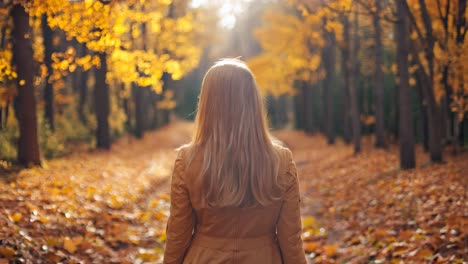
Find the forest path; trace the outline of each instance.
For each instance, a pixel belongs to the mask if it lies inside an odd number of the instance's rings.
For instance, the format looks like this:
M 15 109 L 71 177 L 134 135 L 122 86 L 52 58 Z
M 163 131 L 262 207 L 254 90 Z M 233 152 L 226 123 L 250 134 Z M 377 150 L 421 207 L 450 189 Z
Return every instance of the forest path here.
M 78 152 L 66 157 L 49 161 L 44 168 L 27 169 L 0 181 L 0 262 L 20 258 L 36 263 L 40 259 L 47 263 L 67 262 L 72 263 L 127 263 L 158 262 L 162 255 L 162 245 L 165 239 L 165 227 L 169 211 L 169 181 L 176 153 L 175 148 L 188 141 L 194 125 L 186 122 L 176 122 L 157 131 L 149 132 L 140 141 L 126 136 L 114 144 L 111 151 Z M 455 157 L 448 156 L 446 164 L 426 165 L 427 156 L 418 149 L 418 168 L 410 171 L 398 171 L 398 149 L 393 145 L 387 150 L 375 150 L 369 138 L 363 138 L 363 153 L 354 156 L 352 147 L 339 141 L 333 146 L 328 145 L 322 136 L 308 136 L 302 132 L 282 130 L 273 133 L 292 150 L 297 166 L 301 184 L 305 248 L 315 263 L 333 263 L 337 262 L 366 263 L 372 260 L 399 259 L 417 261 L 436 256 L 440 260 L 454 261 L 463 258 L 468 239 L 466 211 L 466 183 L 462 177 L 468 169 L 466 153 Z M 441 232 L 448 234 L 441 238 L 437 235 Z

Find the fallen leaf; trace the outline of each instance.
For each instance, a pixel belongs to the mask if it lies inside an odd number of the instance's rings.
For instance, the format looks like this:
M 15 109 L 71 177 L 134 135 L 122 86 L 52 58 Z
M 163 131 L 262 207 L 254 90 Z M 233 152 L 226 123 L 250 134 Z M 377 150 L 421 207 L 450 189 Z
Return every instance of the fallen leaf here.
M 337 251 L 337 247 L 334 245 L 325 245 L 324 248 L 324 252 L 327 257 L 331 258 L 335 256 Z
M 73 253 L 77 250 L 77 246 L 83 241 L 83 238 L 81 237 L 77 237 L 72 239 L 68 237 L 65 237 L 64 240 L 63 245 L 64 249 L 71 253 Z
M 10 259 L 14 256 L 16 252 L 13 248 L 5 246 L 0 246 L 0 256 L 4 257 L 8 259 Z
M 318 247 L 319 249 L 320 243 L 318 242 L 308 242 L 310 243 L 306 243 L 304 247 L 305 251 L 308 253 L 317 251 Z
M 20 213 L 16 213 L 11 216 L 11 220 L 17 223 L 18 222 L 22 219 L 23 215 Z

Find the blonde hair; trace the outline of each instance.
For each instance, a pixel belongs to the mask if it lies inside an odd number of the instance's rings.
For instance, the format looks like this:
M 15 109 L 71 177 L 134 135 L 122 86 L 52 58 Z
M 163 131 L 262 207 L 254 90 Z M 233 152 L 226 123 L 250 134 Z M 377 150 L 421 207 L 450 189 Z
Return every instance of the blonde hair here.
M 277 179 L 279 159 L 275 151 L 274 145 L 278 144 L 272 139 L 268 130 L 263 101 L 253 75 L 245 63 L 237 59 L 222 59 L 214 64 L 204 76 L 195 123 L 195 132 L 188 150 L 193 160 L 194 153 L 202 153 L 203 160 L 200 173 L 201 185 L 205 203 L 210 207 L 243 207 L 259 205 L 265 206 L 278 199 L 277 195 L 280 188 Z

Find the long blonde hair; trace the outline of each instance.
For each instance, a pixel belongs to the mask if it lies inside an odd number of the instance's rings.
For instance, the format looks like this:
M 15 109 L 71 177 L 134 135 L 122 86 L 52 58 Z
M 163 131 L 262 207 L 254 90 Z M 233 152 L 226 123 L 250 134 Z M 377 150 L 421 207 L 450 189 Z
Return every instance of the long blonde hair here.
M 202 153 L 203 160 L 200 173 L 201 184 L 205 203 L 210 207 L 244 207 L 260 205 L 265 206 L 278 199 L 277 191 L 281 189 L 277 181 L 278 167 L 278 157 L 274 147 L 275 143 L 268 130 L 263 101 L 253 75 L 245 63 L 237 59 L 222 59 L 214 64 L 208 71 L 203 80 L 195 123 L 195 132 L 189 148 L 189 153 Z

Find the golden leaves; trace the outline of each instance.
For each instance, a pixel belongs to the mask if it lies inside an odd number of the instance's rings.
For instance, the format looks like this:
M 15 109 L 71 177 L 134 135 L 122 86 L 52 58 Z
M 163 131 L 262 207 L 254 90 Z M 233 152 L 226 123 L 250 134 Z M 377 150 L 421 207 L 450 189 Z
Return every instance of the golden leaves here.
M 11 64 L 13 53 L 12 55 L 11 45 L 5 45 L 7 49 L 0 49 L 0 107 L 5 107 L 7 103 L 12 100 L 16 93 L 16 90 L 14 86 L 10 84 L 13 80 L 17 78 L 17 72 L 12 68 Z
M 6 78 L 10 80 L 11 80 L 17 77 L 17 76 L 16 72 L 12 69 L 11 64 L 13 54 L 12 53 L 11 49 L 6 49 L 4 50 L 0 50 L 0 80 Z
M 164 92 L 164 95 L 163 100 L 159 101 L 157 107 L 159 108 L 157 109 L 162 109 L 169 110 L 175 108 L 176 104 L 176 102 L 174 98 L 174 94 L 172 90 L 168 90 Z
M 258 39 L 264 51 L 260 54 L 248 61 L 249 66 L 255 74 L 260 87 L 265 93 L 277 96 L 284 94 L 294 94 L 294 81 L 299 80 L 309 82 L 316 82 L 320 80 L 322 76 L 319 69 L 321 62 L 320 53 L 320 49 L 324 46 L 325 42 L 322 36 L 322 13 L 316 12 L 311 13 L 304 11 L 306 7 L 302 6 L 304 18 L 299 17 L 294 13 L 282 11 L 278 8 L 273 7 L 266 11 L 264 16 L 265 26 L 258 29 L 255 33 L 256 38 Z M 332 32 L 341 32 L 341 25 L 335 21 L 329 20 L 327 27 Z
M 117 79 L 124 83 L 136 82 L 142 87 L 151 87 L 159 91 L 162 86 L 160 80 L 164 71 L 164 64 L 167 59 L 167 56 L 160 57 L 150 51 L 127 51 L 118 49 L 113 52 L 109 60 L 109 66 L 111 70 L 110 75 L 110 79 Z
M 161 79 L 164 72 L 171 74 L 173 80 L 179 80 L 185 73 L 196 65 L 199 54 L 195 55 L 197 57 L 185 57 L 195 59 L 183 60 L 174 59 L 168 54 L 163 54 L 161 55 L 151 50 L 149 51 L 143 51 L 139 50 L 129 51 L 119 49 L 115 49 L 109 60 L 110 74 L 110 78 L 118 80 L 124 83 L 136 82 L 140 87 L 149 87 L 159 94 L 162 93 L 162 84 Z
M 162 93 L 162 86 L 161 77 L 164 72 L 170 74 L 173 80 L 179 80 L 188 72 L 197 66 L 200 58 L 202 46 L 200 42 L 204 33 L 193 11 L 187 10 L 181 14 L 174 17 L 169 16 L 169 10 L 172 0 L 142 1 L 118 1 L 107 4 L 96 0 L 78 1 L 59 0 L 45 1 L 28 1 L 28 11 L 31 17 L 31 24 L 34 32 L 38 31 L 33 40 L 34 59 L 39 62 L 44 63 L 44 44 L 41 35 L 41 18 L 43 14 L 47 15 L 47 23 L 53 29 L 57 28 L 63 31 L 67 40 L 75 40 L 80 44 L 85 43 L 90 54 L 86 54 L 82 57 L 78 57 L 74 48 L 70 46 L 64 51 L 52 53 L 52 72 L 48 73 L 46 68 L 43 64 L 39 65 L 39 75 L 34 81 L 34 85 L 40 85 L 48 74 L 50 74 L 49 82 L 53 84 L 54 89 L 59 89 L 65 86 L 64 77 L 79 69 L 86 71 L 94 67 L 100 67 L 99 57 L 91 54 L 98 52 L 104 52 L 108 54 L 109 71 L 107 75 L 108 80 L 115 80 L 125 84 L 136 83 L 140 86 L 150 88 L 158 93 Z M 11 46 L 7 40 L 6 49 L 0 51 L 0 105 L 4 105 L 15 92 L 14 85 L 4 85 L 3 79 L 10 80 L 14 79 L 18 76 L 11 66 L 12 55 Z M 64 39 L 56 34 L 53 38 L 53 46 L 59 46 Z M 142 23 L 146 23 L 146 35 L 144 40 L 142 33 Z M 168 102 L 166 108 L 174 107 L 173 102 Z M 5 32 L 10 35 L 10 27 Z M 142 43 L 146 46 L 144 50 Z M 60 100 L 66 101 L 64 97 Z M 19 84 L 24 85 L 23 81 Z
M 331 20 L 327 20 L 327 22 L 325 26 L 325 30 L 329 32 L 333 32 L 337 35 L 342 35 L 343 33 L 343 26 L 340 22 Z

